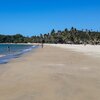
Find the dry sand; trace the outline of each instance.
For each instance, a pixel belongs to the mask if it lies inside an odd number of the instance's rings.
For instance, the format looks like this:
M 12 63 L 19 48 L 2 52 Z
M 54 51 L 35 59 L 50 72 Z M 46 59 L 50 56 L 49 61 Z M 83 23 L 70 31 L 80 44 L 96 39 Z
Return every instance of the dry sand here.
M 66 49 L 58 48 L 59 47 L 45 46 L 47 47 L 37 49 L 35 52 L 33 51 L 22 56 L 22 57 L 15 59 L 4 65 L 0 65 L 0 100 L 100 100 L 100 59 L 92 58 L 91 57 L 91 56 L 86 55 Z
M 66 49 L 71 49 L 69 50 L 74 51 L 86 54 L 87 55 L 89 55 L 93 57 L 99 57 L 100 60 L 100 45 L 88 45 L 90 44 L 86 45 L 81 45 L 83 44 L 78 45 L 72 44 L 73 45 L 69 44 L 44 44 L 47 45 L 57 47 L 63 48 Z

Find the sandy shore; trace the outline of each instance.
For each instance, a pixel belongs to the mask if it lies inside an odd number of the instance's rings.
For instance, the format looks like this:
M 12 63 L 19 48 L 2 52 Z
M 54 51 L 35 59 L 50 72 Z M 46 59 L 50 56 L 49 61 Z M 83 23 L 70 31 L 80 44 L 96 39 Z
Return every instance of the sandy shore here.
M 33 51 L 22 56 L 22 57 L 15 59 L 4 65 L 0 65 L 0 100 L 100 100 L 100 59 L 89 56 L 78 52 L 72 51 L 68 49 L 64 49 L 56 47 L 49 46 L 45 46 L 42 50 L 42 48 L 37 49 L 35 52 Z
M 86 54 L 87 55 L 89 55 L 93 57 L 99 57 L 100 60 L 100 45 L 77 45 L 71 44 L 73 45 L 69 44 L 44 44 L 47 45 L 57 47 L 63 48 L 66 49 L 71 49 L 69 50 L 74 51 Z

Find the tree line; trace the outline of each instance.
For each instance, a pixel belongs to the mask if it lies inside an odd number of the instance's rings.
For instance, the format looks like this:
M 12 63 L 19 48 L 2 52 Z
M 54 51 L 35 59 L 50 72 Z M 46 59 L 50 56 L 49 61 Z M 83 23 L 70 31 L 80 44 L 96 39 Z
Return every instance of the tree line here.
M 31 38 L 30 37 L 26 37 L 20 34 L 15 34 L 17 35 L 0 35 L 0 43 L 25 43 L 32 42 Z
M 45 43 L 58 43 L 73 44 L 100 44 L 100 32 L 93 31 L 91 30 L 86 30 L 88 29 L 84 30 L 77 30 L 76 28 L 72 27 L 70 30 L 66 29 L 62 31 L 60 30 L 57 31 L 57 32 L 53 29 L 50 33 L 46 34 L 41 34 L 37 36 L 26 37 L 20 34 L 12 35 L 0 35 L 0 43 L 29 43 L 27 42 L 34 43 L 41 43 L 41 42 L 43 39 Z

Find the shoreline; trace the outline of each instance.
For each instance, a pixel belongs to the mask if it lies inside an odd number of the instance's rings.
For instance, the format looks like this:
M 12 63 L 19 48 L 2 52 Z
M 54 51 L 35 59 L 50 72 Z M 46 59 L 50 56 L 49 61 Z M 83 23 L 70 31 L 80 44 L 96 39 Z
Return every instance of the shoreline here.
M 22 49 L 24 50 L 13 52 L 9 52 L 8 54 L 2 55 L 1 53 L 0 58 L 0 64 L 5 64 L 9 63 L 9 61 L 13 59 L 18 58 L 23 55 L 29 52 L 34 49 L 38 48 L 38 46 L 36 45 L 32 45 L 31 43 L 31 47 L 30 47 L 26 49 Z M 20 44 L 23 45 L 25 44 Z M 16 45 L 17 45 L 17 44 L 16 43 Z
M 75 52 L 83 53 L 84 55 L 87 55 L 91 57 L 100 58 L 100 45 L 75 45 L 75 44 L 44 44 L 44 46 L 60 47 L 59 48 L 67 49 Z M 41 44 L 40 43 L 31 43 L 31 44 L 25 43 L 25 45 L 33 45 L 33 46 L 40 46 Z M 0 59 L 2 60 L 1 63 L 2 64 L 2 62 L 5 62 L 3 60 L 2 57 L 5 57 L 5 55 L 0 55 Z M 24 45 L 23 43 L 20 43 L 20 44 L 23 44 Z M 12 57 L 13 59 L 14 57 Z M 6 60 L 5 58 L 4 60 Z M 12 44 L 12 43 L 11 43 Z M 15 43 L 14 44 L 15 44 Z M 19 43 L 18 43 L 19 44 Z M 8 58 L 7 58 L 8 59 Z M 7 61 L 6 62 L 7 62 Z

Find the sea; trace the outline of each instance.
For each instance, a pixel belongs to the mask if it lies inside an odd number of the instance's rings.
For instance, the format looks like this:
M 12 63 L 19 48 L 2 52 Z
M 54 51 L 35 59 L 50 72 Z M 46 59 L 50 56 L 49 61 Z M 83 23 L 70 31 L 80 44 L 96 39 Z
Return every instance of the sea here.
M 20 57 L 21 55 L 30 51 L 33 49 L 37 48 L 37 46 L 34 46 L 30 44 L 0 44 L 0 64 L 4 64 L 8 63 L 11 59 Z

